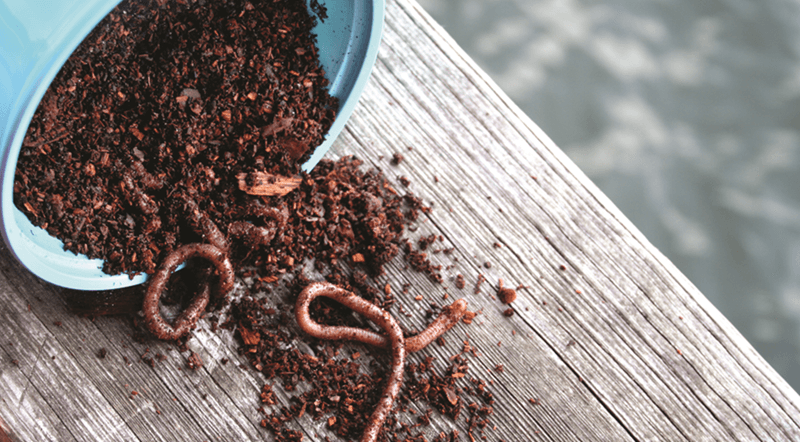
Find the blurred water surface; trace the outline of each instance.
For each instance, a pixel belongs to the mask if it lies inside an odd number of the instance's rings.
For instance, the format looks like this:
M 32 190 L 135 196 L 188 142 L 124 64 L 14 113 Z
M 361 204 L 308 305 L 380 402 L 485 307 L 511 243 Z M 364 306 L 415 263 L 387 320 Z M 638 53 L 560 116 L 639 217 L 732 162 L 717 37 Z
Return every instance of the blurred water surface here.
M 800 0 L 653 0 L 419 0 L 422 5 L 541 128 L 568 154 L 650 240 L 680 268 L 797 391 L 800 386 L 800 173 Z

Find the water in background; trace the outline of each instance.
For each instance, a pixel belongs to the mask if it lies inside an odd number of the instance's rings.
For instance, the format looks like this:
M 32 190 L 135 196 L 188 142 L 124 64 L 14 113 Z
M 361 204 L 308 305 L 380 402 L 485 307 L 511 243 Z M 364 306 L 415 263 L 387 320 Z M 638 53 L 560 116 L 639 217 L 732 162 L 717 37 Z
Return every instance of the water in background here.
M 655 245 L 677 265 L 797 391 L 800 386 L 800 173 L 800 0 L 661 0 L 646 2 L 626 0 L 418 0 L 488 74 L 553 139 Z

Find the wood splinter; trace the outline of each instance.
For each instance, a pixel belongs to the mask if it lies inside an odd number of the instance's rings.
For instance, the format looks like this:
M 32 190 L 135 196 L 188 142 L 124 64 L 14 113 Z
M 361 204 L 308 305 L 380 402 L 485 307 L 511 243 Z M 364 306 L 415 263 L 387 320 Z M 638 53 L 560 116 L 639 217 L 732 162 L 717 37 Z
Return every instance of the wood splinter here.
M 256 171 L 249 173 L 242 173 L 237 175 L 239 189 L 251 195 L 266 196 L 283 196 L 295 189 L 301 184 L 303 178 L 297 177 L 289 177 L 271 174 L 269 173 Z

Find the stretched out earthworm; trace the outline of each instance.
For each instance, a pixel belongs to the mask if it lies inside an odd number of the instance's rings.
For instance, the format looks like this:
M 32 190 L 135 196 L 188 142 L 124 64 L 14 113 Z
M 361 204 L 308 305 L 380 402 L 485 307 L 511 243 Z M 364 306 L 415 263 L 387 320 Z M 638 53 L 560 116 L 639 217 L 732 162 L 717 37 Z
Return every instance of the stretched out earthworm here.
M 450 305 L 444 307 L 439 316 L 420 333 L 406 339 L 406 350 L 409 352 L 415 352 L 422 349 L 442 335 L 454 326 L 466 313 L 467 302 L 463 299 L 459 299 Z M 386 343 L 381 346 L 386 346 Z
M 456 324 L 465 315 L 467 303 L 461 299 L 444 308 L 442 313 L 421 333 L 408 339 L 403 339 L 401 331 L 399 337 L 395 336 L 396 332 L 389 327 L 399 327 L 392 317 L 382 309 L 348 291 L 329 283 L 316 282 L 309 285 L 301 292 L 296 303 L 295 313 L 299 325 L 305 332 L 319 339 L 334 340 L 352 340 L 380 347 L 391 347 L 393 351 L 392 375 L 377 408 L 373 413 L 362 437 L 362 442 L 375 441 L 402 382 L 403 359 L 398 360 L 396 346 L 399 341 L 403 351 L 414 352 L 422 349 Z M 312 320 L 309 315 L 309 307 L 312 301 L 319 296 L 331 298 L 373 321 L 387 331 L 387 337 L 369 330 L 343 326 L 327 326 L 321 325 Z M 395 374 L 399 370 L 399 379 L 396 386 L 393 385 Z M 375 317 L 381 318 L 380 322 Z
M 145 296 L 143 307 L 145 322 L 149 330 L 158 338 L 164 340 L 175 340 L 188 333 L 200 317 L 209 301 L 210 295 L 209 284 L 205 283 L 201 291 L 192 300 L 190 304 L 176 319 L 173 325 L 169 325 L 162 317 L 159 310 L 159 301 L 171 274 L 178 266 L 189 258 L 199 256 L 211 262 L 217 268 L 219 280 L 215 288 L 217 296 L 224 296 L 233 288 L 234 280 L 234 270 L 227 256 L 226 252 L 213 245 L 196 243 L 183 246 L 170 253 L 161 264 L 149 283 Z
M 390 341 L 387 336 L 368 330 L 345 326 L 322 326 L 310 319 L 308 311 L 309 303 L 300 303 L 303 293 L 298 301 L 296 311 L 298 322 L 303 330 L 317 337 L 323 333 L 328 336 L 323 339 L 351 340 L 383 348 L 390 348 Z M 464 299 L 459 299 L 452 304 L 443 308 L 441 313 L 427 328 L 417 335 L 405 338 L 406 351 L 410 353 L 418 351 L 424 348 L 455 325 L 465 315 L 467 303 Z
M 312 283 L 301 292 L 296 305 L 296 316 L 301 328 L 311 335 L 319 339 L 334 340 L 342 339 L 361 340 L 358 337 L 363 330 L 347 327 L 333 327 L 321 326 L 308 317 L 308 307 L 315 298 L 321 296 L 330 298 L 348 307 L 369 319 L 386 331 L 391 346 L 393 359 L 391 370 L 387 384 L 379 401 L 369 420 L 362 436 L 361 442 L 372 442 L 376 441 L 387 415 L 391 410 L 395 398 L 399 392 L 402 383 L 405 360 L 405 344 L 401 328 L 389 313 L 348 291 L 328 283 Z

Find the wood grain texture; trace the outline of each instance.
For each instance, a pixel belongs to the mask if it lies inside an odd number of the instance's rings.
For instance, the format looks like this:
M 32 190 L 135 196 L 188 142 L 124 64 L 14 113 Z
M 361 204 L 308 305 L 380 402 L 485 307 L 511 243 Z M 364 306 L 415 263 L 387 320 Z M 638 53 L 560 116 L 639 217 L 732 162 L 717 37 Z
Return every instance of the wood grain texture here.
M 444 284 L 440 285 L 394 261 L 375 285 L 391 284 L 399 304 L 410 314 L 398 318 L 408 329 L 423 329 L 428 302 L 444 305 L 443 294 L 466 298 L 479 315 L 471 325 L 460 324 L 447 334 L 445 347 L 433 346 L 408 358 L 413 362 L 430 355 L 444 362 L 467 341 L 481 353 L 470 359 L 471 375 L 491 381 L 496 403 L 488 440 L 616 441 L 631 440 L 800 440 L 800 397 L 683 275 L 662 255 L 516 106 L 494 85 L 413 0 L 389 0 L 384 35 L 376 67 L 354 113 L 328 157 L 354 155 L 383 170 L 400 191 L 412 191 L 435 208 L 408 234 L 412 240 L 435 233 L 443 238 L 431 248 L 453 248 L 452 254 L 430 253 L 432 261 L 443 265 Z M 62 290 L 40 282 L 17 265 L 4 249 L 0 279 L 0 415 L 16 440 L 143 440 L 273 440 L 260 425 L 258 393 L 265 379 L 245 365 L 230 334 L 210 332 L 204 320 L 188 345 L 206 361 L 202 370 L 187 370 L 184 354 L 169 344 L 134 339 L 131 321 L 113 317 L 90 320 L 68 312 Z M 501 278 L 508 287 L 521 285 L 511 318 L 502 314 L 507 307 L 494 298 Z M 329 435 L 323 423 L 306 416 L 294 425 L 305 433 L 304 440 L 322 440 Z M 429 440 L 440 432 L 459 428 L 465 441 L 463 425 L 438 416 L 425 432 Z M 167 358 L 153 367 L 140 362 L 141 356 L 161 354 Z M 463 274 L 468 286 L 457 290 L 453 279 Z M 487 278 L 476 295 L 473 290 L 479 274 Z M 395 152 L 406 157 L 398 166 L 389 162 Z M 409 294 L 400 293 L 399 286 L 412 284 Z M 411 181 L 407 190 L 399 181 L 402 175 Z M 99 349 L 107 349 L 106 358 L 98 358 Z M 276 388 L 283 405 L 289 399 Z

